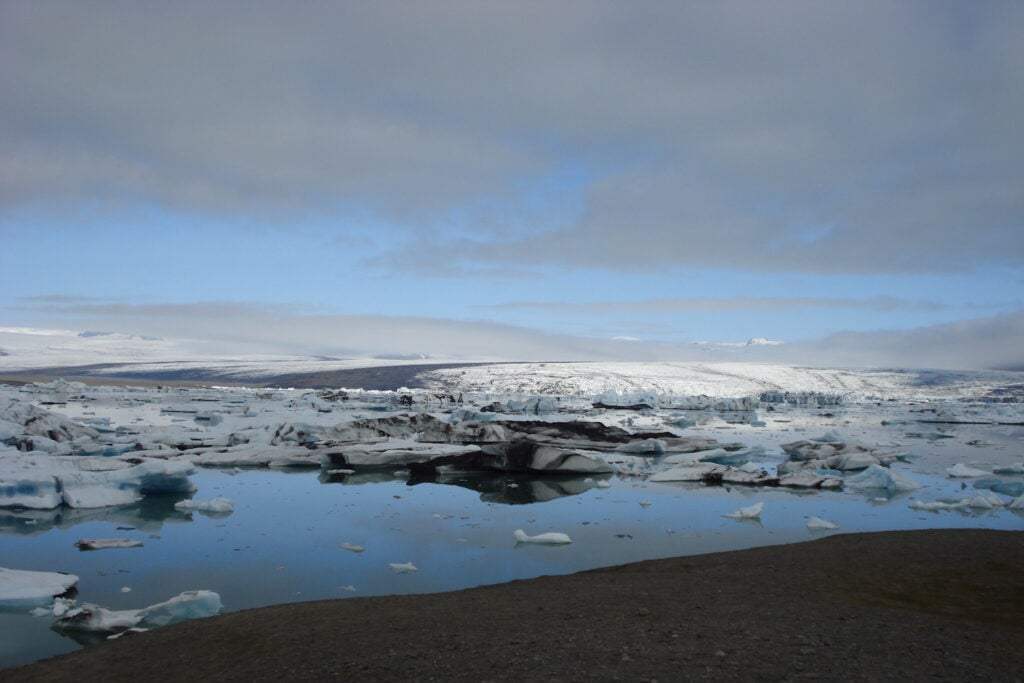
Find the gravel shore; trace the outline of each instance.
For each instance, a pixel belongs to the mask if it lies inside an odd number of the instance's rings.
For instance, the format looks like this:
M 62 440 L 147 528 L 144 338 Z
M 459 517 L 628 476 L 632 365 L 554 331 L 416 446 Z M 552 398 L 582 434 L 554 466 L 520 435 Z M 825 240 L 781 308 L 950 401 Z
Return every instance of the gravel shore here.
M 440 594 L 365 598 L 290 604 L 233 613 L 126 637 L 17 669 L 0 671 L 0 681 L 199 680 L 436 680 L 440 681 L 711 680 L 969 680 L 1020 681 L 1024 675 L 1024 532 L 977 530 L 929 530 L 840 535 L 805 543 L 653 561 Z

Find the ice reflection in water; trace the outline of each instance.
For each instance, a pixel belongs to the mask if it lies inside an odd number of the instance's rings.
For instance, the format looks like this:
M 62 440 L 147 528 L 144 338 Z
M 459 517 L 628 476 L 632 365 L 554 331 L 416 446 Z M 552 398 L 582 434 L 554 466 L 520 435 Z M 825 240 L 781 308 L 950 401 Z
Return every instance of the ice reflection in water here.
M 235 513 L 220 518 L 177 512 L 174 497 L 150 497 L 135 505 L 93 510 L 0 511 L 0 564 L 25 569 L 72 572 L 80 576 L 80 599 L 114 609 L 132 609 L 159 602 L 187 589 L 217 590 L 229 610 L 300 600 L 447 590 L 641 560 L 804 540 L 830 533 L 806 529 L 807 519 L 816 515 L 837 523 L 841 532 L 938 527 L 1024 528 L 1022 513 L 1003 510 L 914 511 L 907 503 L 971 496 L 991 482 L 950 480 L 944 469 L 955 462 L 1020 461 L 1021 428 L 1012 427 L 944 427 L 954 439 L 932 439 L 929 424 L 881 426 L 878 412 L 846 409 L 840 416 L 759 413 L 770 428 L 759 426 L 761 420 L 694 414 L 695 433 L 764 448 L 754 461 L 772 470 L 783 458 L 777 444 L 819 434 L 833 428 L 866 443 L 897 443 L 917 457 L 911 463 L 892 466 L 926 486 L 919 491 L 894 494 L 883 491 L 832 492 L 678 483 L 653 484 L 641 476 L 537 477 L 514 475 L 445 474 L 432 481 L 399 479 L 390 471 L 344 475 L 316 471 L 202 470 L 194 477 L 200 500 L 223 495 L 235 501 Z M 11 666 L 78 646 L 48 629 L 51 620 L 0 610 L 0 666 Z M 516 546 L 511 532 L 520 528 L 532 535 L 552 531 L 568 532 L 574 543 L 560 547 Z M 88 538 L 124 537 L 142 540 L 143 548 L 80 553 L 73 543 Z M 721 515 L 758 502 L 766 503 L 760 521 L 726 519 Z M 388 564 L 414 562 L 416 574 L 394 574 Z M 1003 486 L 1024 483 L 1024 476 L 1000 476 Z M 356 554 L 340 549 L 344 542 L 366 548 Z M 610 489 L 596 486 L 602 480 L 611 482 Z

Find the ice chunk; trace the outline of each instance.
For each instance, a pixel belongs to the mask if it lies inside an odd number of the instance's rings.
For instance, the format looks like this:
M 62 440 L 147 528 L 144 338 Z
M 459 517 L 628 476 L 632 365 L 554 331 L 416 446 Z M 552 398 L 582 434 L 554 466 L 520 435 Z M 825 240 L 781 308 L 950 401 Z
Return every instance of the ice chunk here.
M 417 568 L 411 561 L 406 563 L 390 563 L 389 565 L 392 570 L 396 573 L 413 573 L 419 570 Z
M 1006 502 L 997 495 L 993 493 L 979 493 L 967 501 L 967 506 L 973 509 L 995 509 L 1005 506 Z
M 1016 463 L 1005 466 L 998 466 L 993 469 L 993 472 L 997 474 L 1024 474 L 1024 463 Z
M 723 517 L 738 519 L 759 519 L 763 510 L 764 504 L 763 502 L 759 502 L 751 506 L 741 508 L 732 513 L 724 514 Z
M 957 478 L 969 478 L 985 476 L 990 473 L 979 469 L 973 468 L 961 463 L 959 463 L 947 469 L 947 472 L 950 477 Z
M 1008 509 L 1017 510 L 1024 510 L 1024 494 L 1010 501 L 1006 506 Z
M 544 533 L 534 536 L 528 536 L 523 530 L 518 529 L 513 534 L 517 543 L 543 544 L 554 545 L 568 544 L 572 542 L 570 538 L 567 534 L 559 532 L 552 532 Z
M 0 603 L 34 602 L 43 601 L 66 592 L 74 586 L 79 580 L 78 576 L 62 573 L 19 570 L 0 567 Z
M 808 521 L 806 527 L 811 530 L 834 530 L 839 528 L 838 525 L 833 522 L 826 520 L 816 516 L 812 516 Z
M 969 499 L 965 498 L 959 501 L 951 502 L 936 501 L 930 502 L 915 501 L 909 504 L 910 509 L 925 511 L 961 510 L 969 506 Z
M 891 492 L 909 491 L 921 488 L 920 484 L 897 472 L 878 465 L 871 465 L 862 472 L 856 475 L 850 476 L 845 479 L 845 485 L 850 488 L 857 489 L 881 489 Z
M 361 553 L 365 550 L 363 546 L 351 544 L 347 542 L 345 542 L 340 545 L 340 548 L 352 552 L 357 553 Z
M 726 466 L 714 463 L 696 463 L 692 465 L 677 467 L 652 475 L 649 480 L 653 482 L 672 482 L 703 481 L 708 477 L 717 474 L 721 474 L 728 470 Z
M 198 512 L 223 513 L 229 513 L 233 511 L 233 501 L 225 497 L 217 497 L 209 501 L 205 501 L 190 499 L 180 501 L 175 503 L 174 508 L 180 511 L 187 512 L 197 511 Z
M 659 455 L 665 453 L 667 448 L 665 440 L 660 439 L 651 438 L 642 440 L 630 442 L 617 448 L 617 452 L 640 455 Z
M 74 545 L 82 551 L 88 551 L 106 549 L 139 547 L 143 546 L 142 541 L 124 538 L 115 538 L 113 539 L 84 539 L 77 541 Z
M 85 604 L 68 612 L 65 616 L 55 621 L 54 628 L 60 630 L 111 633 L 138 627 L 147 628 L 159 627 L 186 620 L 211 616 L 220 612 L 222 608 L 220 596 L 215 592 L 207 590 L 185 591 L 167 601 L 138 610 L 110 610 L 91 604 Z

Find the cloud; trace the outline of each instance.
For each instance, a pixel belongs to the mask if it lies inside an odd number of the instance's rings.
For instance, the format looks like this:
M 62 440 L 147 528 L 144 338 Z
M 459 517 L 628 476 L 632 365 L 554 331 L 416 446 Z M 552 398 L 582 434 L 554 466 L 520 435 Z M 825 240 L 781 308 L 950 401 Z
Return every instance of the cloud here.
M 123 304 L 40 304 L 30 308 L 36 325 L 110 330 L 118 333 L 175 340 L 195 354 L 238 356 L 253 354 L 323 355 L 363 357 L 420 354 L 441 359 L 567 361 L 599 360 L 664 361 L 755 361 L 817 366 L 979 369 L 1024 367 L 1024 311 L 903 331 L 845 332 L 814 341 L 774 346 L 737 347 L 731 344 L 686 344 L 548 334 L 527 328 L 486 322 L 409 317 L 296 314 L 286 306 L 273 307 L 231 302 L 135 305 Z
M 865 299 L 810 297 L 749 297 L 656 299 L 637 301 L 619 301 L 586 303 L 558 301 L 546 302 L 513 301 L 484 306 L 480 308 L 504 310 L 527 310 L 555 312 L 565 314 L 606 314 L 660 312 L 733 311 L 784 311 L 810 309 L 853 309 L 885 312 L 902 311 L 938 311 L 948 309 L 948 305 L 932 301 L 907 301 L 886 295 Z
M 764 358 L 785 358 L 794 363 L 808 362 L 838 366 L 865 367 L 973 369 L 1024 369 L 1024 310 L 987 318 L 942 324 L 902 331 L 850 332 L 835 334 L 813 342 L 777 347 L 766 352 Z
M 1024 263 L 1023 138 L 1017 130 L 1024 113 L 1024 7 L 1019 3 L 612 2 L 508 3 L 218 3 L 182 2 L 6 2 L 0 10 L 0 87 L 5 95 L 0 124 L 0 208 L 151 203 L 176 211 L 281 218 L 369 210 L 415 233 L 395 255 L 434 250 L 452 267 L 547 265 L 631 270 L 694 265 L 778 271 L 827 272 L 941 272 Z M 565 167 L 584 168 L 586 179 L 538 212 L 524 208 Z M 472 234 L 492 214 L 512 230 L 502 242 L 488 228 Z M 471 225 L 449 231 L 444 222 L 454 214 L 469 215 Z

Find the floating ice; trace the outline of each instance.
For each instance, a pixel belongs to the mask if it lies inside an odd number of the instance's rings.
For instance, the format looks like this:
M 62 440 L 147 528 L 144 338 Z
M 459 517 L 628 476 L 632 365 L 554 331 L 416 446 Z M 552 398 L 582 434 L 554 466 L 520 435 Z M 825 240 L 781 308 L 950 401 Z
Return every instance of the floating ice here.
M 993 493 L 979 493 L 967 501 L 967 506 L 973 509 L 993 509 L 1000 508 L 1006 505 L 1005 501 L 997 495 Z
M 714 463 L 696 463 L 692 465 L 677 467 L 664 471 L 656 473 L 649 478 L 649 481 L 656 482 L 685 482 L 704 481 L 708 476 L 716 474 L 721 474 L 728 470 L 726 466 Z
M 844 482 L 848 488 L 857 489 L 880 489 L 892 492 L 897 492 L 915 490 L 921 488 L 920 484 L 901 474 L 879 465 L 871 465 L 861 473 L 847 477 Z
M 195 488 L 187 477 L 196 470 L 190 462 L 150 460 L 137 464 L 120 459 L 95 456 L 14 456 L 0 455 L 0 507 L 22 507 L 34 509 L 54 509 L 62 504 L 76 508 L 94 508 L 136 503 L 149 493 L 191 493 Z
M 961 463 L 959 463 L 951 467 L 947 468 L 947 472 L 950 477 L 957 478 L 969 478 L 985 476 L 989 474 L 988 472 L 975 468 L 970 467 Z
M 734 512 L 722 515 L 724 517 L 736 519 L 759 519 L 763 510 L 764 504 L 763 502 L 759 502 L 751 506 L 741 508 Z
M 184 592 L 166 601 L 138 610 L 110 610 L 91 604 L 85 604 L 72 610 L 55 622 L 54 627 L 59 630 L 111 633 L 138 627 L 147 628 L 159 627 L 186 620 L 211 616 L 220 612 L 222 608 L 220 596 L 215 592 L 206 590 Z
M 19 570 L 0 567 L 0 603 L 35 602 L 46 600 L 66 592 L 78 583 L 79 578 L 75 575 L 62 573 Z
M 73 545 L 82 551 L 88 551 L 106 549 L 124 548 L 139 547 L 143 546 L 142 541 L 124 538 L 115 538 L 111 539 L 83 539 L 78 541 Z
M 534 536 L 529 536 L 523 530 L 519 529 L 513 533 L 515 540 L 519 543 L 540 544 L 555 545 L 568 544 L 572 542 L 570 538 L 567 534 L 559 532 L 550 532 L 544 533 Z
M 406 563 L 390 563 L 389 565 L 392 570 L 396 573 L 413 573 L 419 570 L 417 568 L 411 561 Z
M 1024 463 L 1016 463 L 1006 466 L 998 466 L 993 468 L 993 472 L 996 474 L 1024 474 Z
M 1013 510 L 1024 510 L 1024 494 L 1012 500 L 1008 503 L 1006 505 L 1007 508 Z
M 340 545 L 340 548 L 352 552 L 357 553 L 361 553 L 365 550 L 363 546 L 351 544 L 347 542 L 345 542 Z
M 234 504 L 233 501 L 225 497 L 217 497 L 209 501 L 205 501 L 190 499 L 180 501 L 175 503 L 174 508 L 180 511 L 187 512 L 197 511 L 198 512 L 221 513 L 229 513 L 233 511 Z
M 909 504 L 910 509 L 925 511 L 962 510 L 969 506 L 970 499 L 965 498 L 961 500 L 953 502 L 936 501 L 930 502 L 915 501 Z
M 834 530 L 839 528 L 836 523 L 826 520 L 816 516 L 811 516 L 806 525 L 809 530 Z

